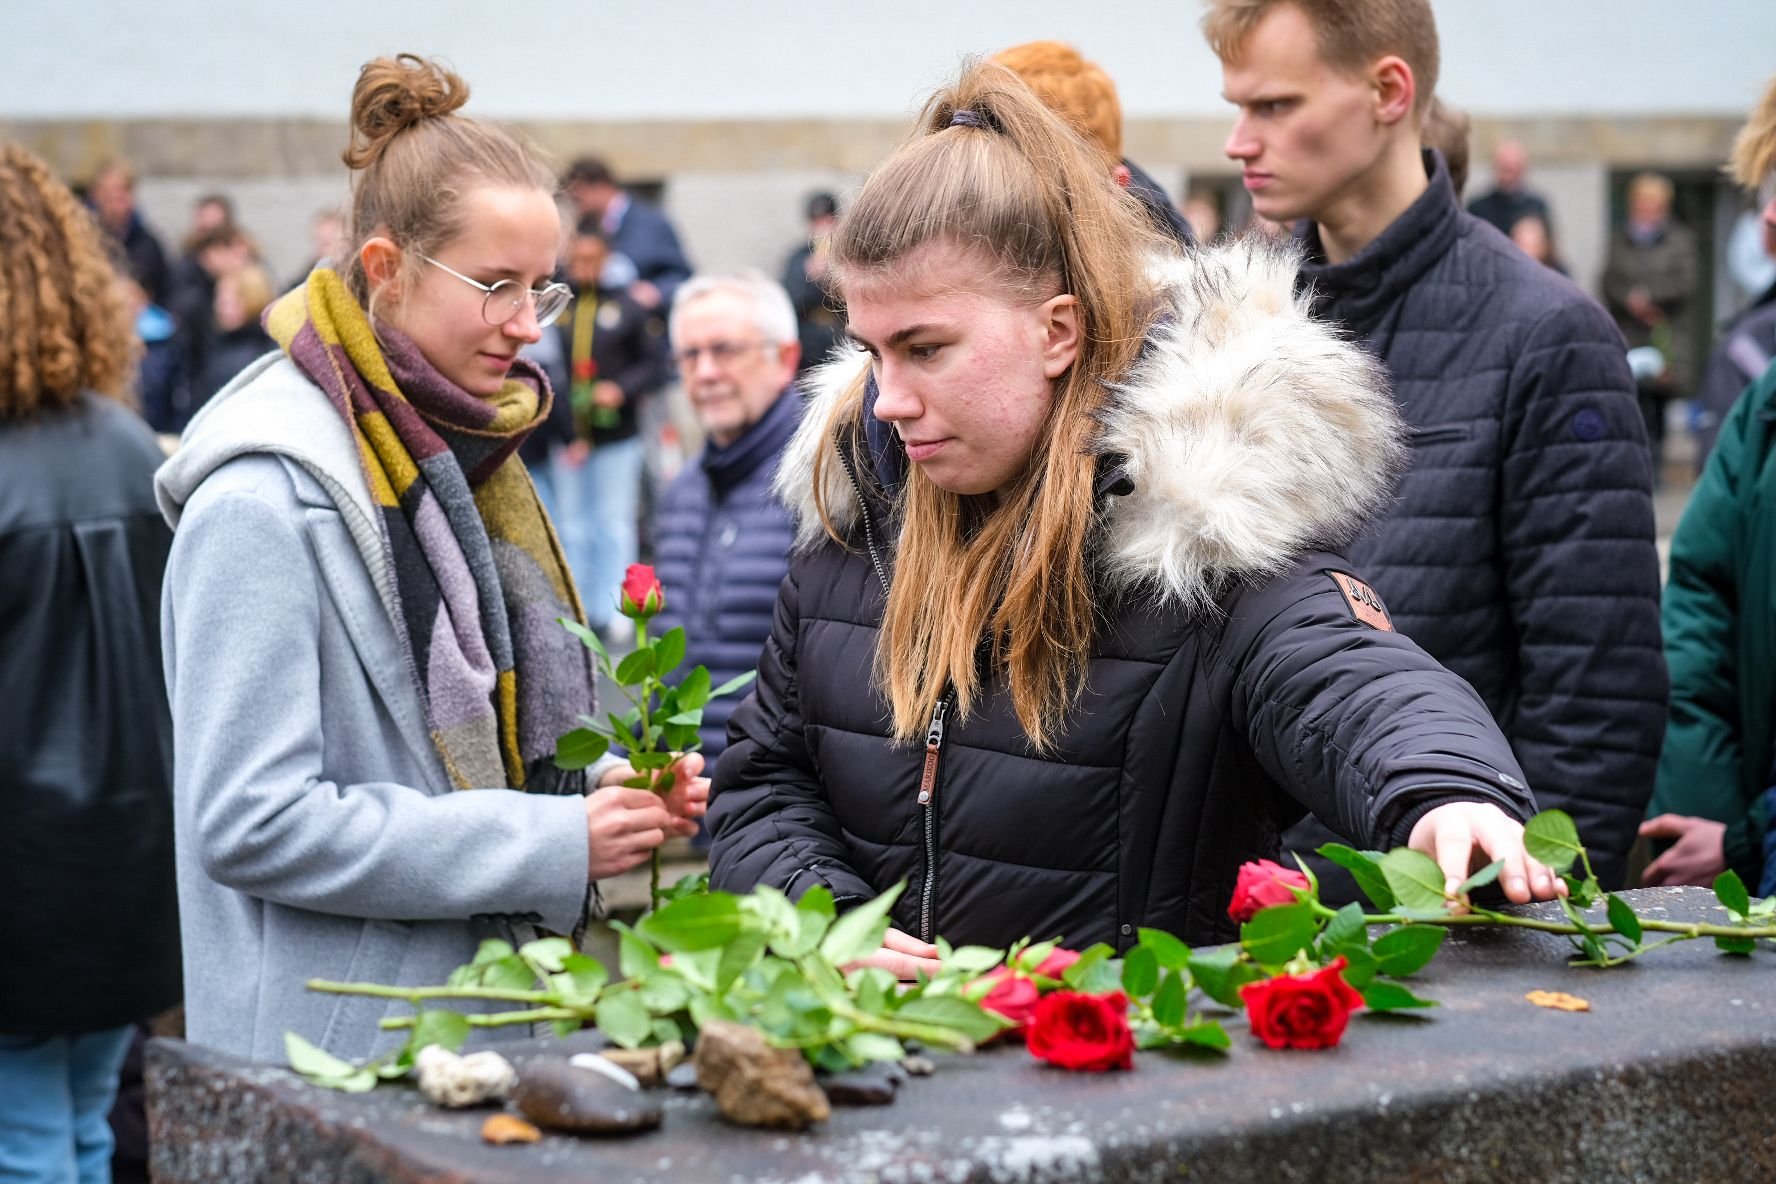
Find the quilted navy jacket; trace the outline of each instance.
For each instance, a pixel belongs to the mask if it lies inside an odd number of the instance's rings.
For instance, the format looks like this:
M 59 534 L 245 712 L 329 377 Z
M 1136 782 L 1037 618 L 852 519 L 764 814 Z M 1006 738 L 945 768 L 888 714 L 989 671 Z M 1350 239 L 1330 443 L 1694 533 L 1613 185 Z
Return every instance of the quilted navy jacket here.
M 711 445 L 663 492 L 655 517 L 656 570 L 668 597 L 655 632 L 681 626 L 687 630 L 686 666 L 707 665 L 715 686 L 755 668 L 772 623 L 773 608 L 795 534 L 786 508 L 771 495 L 771 484 L 778 460 L 800 421 L 803 400 L 794 386 L 787 388 L 757 424 L 726 448 Z M 742 696 L 716 698 L 705 707 L 702 726 L 703 750 L 712 767 L 725 745 L 727 720 Z
M 1380 591 L 1398 628 L 1475 687 L 1508 738 L 1541 805 L 1571 812 L 1606 884 L 1618 884 L 1653 786 L 1665 716 L 1667 679 L 1661 641 L 1650 456 L 1620 335 L 1604 310 L 1569 281 L 1532 261 L 1494 228 L 1460 209 L 1440 155 L 1427 151 L 1428 191 L 1374 242 L 1344 264 L 1328 265 L 1311 229 L 1300 283 L 1313 287 L 1317 315 L 1346 329 L 1384 363 L 1410 434 L 1413 458 L 1389 513 L 1350 547 L 1350 557 Z

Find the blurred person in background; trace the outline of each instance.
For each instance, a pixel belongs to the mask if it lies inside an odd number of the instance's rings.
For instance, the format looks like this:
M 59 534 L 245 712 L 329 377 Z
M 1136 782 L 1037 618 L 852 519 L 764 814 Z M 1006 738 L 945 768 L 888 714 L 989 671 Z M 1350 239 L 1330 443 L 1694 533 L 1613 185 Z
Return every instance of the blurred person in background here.
M 1567 269 L 1560 260 L 1548 224 L 1538 215 L 1530 214 L 1519 219 L 1510 229 L 1509 237 L 1526 255 L 1563 276 L 1569 275 Z
M 599 221 L 612 252 L 604 285 L 624 288 L 636 302 L 651 310 L 668 310 L 677 288 L 692 272 L 674 226 L 662 211 L 620 189 L 610 168 L 601 158 L 581 157 L 569 167 L 563 185 L 580 221 L 591 216 Z
M 1674 188 L 1668 177 L 1645 171 L 1631 179 L 1627 193 L 1627 217 L 1612 239 L 1602 282 L 1604 300 L 1630 349 L 1651 345 L 1662 353 L 1666 367 L 1659 377 L 1639 384 L 1641 408 L 1658 478 L 1665 434 L 1665 405 L 1672 397 L 1690 392 L 1693 379 L 1692 310 L 1698 290 L 1698 251 L 1693 232 L 1672 220 Z
M 1495 147 L 1493 157 L 1494 187 L 1468 205 L 1469 212 L 1508 235 L 1512 227 L 1523 217 L 1533 215 L 1542 219 L 1545 225 L 1553 226 L 1547 199 L 1526 185 L 1529 162 L 1527 151 L 1519 141 L 1506 138 Z
M 1424 147 L 1435 149 L 1442 154 L 1449 173 L 1451 185 L 1459 201 L 1468 181 L 1471 152 L 1471 119 L 1466 113 L 1445 103 L 1434 95 L 1426 113 L 1422 135 Z
M 669 593 L 658 628 L 684 627 L 687 635 L 686 665 L 707 665 L 715 685 L 754 669 L 771 629 L 778 588 L 787 569 L 794 532 L 789 512 L 770 490 L 779 459 L 801 419 L 802 400 L 793 384 L 800 354 L 793 307 L 785 290 L 758 272 L 697 276 L 680 289 L 671 320 L 673 350 L 689 401 L 707 440 L 704 448 L 663 491 L 654 516 L 655 570 Z M 701 731 L 705 756 L 712 764 L 726 746 L 727 720 L 740 700 L 737 696 L 712 700 L 704 709 Z
M 249 234 L 232 223 L 211 229 L 191 245 L 190 268 L 182 271 L 184 279 L 174 287 L 170 309 L 177 323 L 188 366 L 193 379 L 191 411 L 218 388 L 204 386 L 215 373 L 207 354 L 219 342 L 215 317 L 218 284 L 222 278 L 246 268 L 259 265 L 259 250 Z
M 1671 542 L 1662 624 L 1673 686 L 1656 788 L 1642 832 L 1663 848 L 1642 875 L 1645 885 L 1688 884 L 1707 886 L 1730 867 L 1760 896 L 1776 892 L 1776 861 L 1768 847 L 1776 798 L 1776 562 L 1776 372 L 1770 362 L 1776 315 L 1767 311 L 1732 329 L 1710 363 L 1708 379 L 1722 390 L 1746 374 L 1745 365 L 1758 367 L 1727 403 L 1714 446 Z M 1765 228 L 1776 239 L 1776 82 L 1775 77 L 1736 139 L 1728 169 L 1736 183 L 1757 193 Z M 1742 358 L 1733 359 L 1733 333 L 1746 334 Z
M 298 286 L 315 267 L 327 264 L 337 259 L 346 247 L 344 219 L 336 209 L 323 209 L 312 215 L 309 223 L 310 243 L 310 259 L 292 279 L 290 286 Z
M 1123 115 L 1115 84 L 1100 66 L 1083 58 L 1073 47 L 1057 41 L 1032 41 L 1003 50 L 990 60 L 1011 69 L 1054 111 L 1092 146 L 1100 151 L 1114 180 L 1138 199 L 1156 228 L 1179 244 L 1187 246 L 1196 241 L 1194 231 L 1160 185 L 1123 154 Z
M 132 167 L 123 160 L 110 160 L 100 166 L 87 186 L 87 201 L 97 217 L 99 225 L 123 252 L 131 275 L 140 283 L 152 302 L 165 306 L 171 296 L 170 270 L 165 251 L 160 241 L 147 226 L 138 210 L 135 196 L 136 178 Z
M 547 352 L 555 398 L 548 421 L 520 450 L 526 464 L 547 474 L 548 505 L 577 584 L 583 589 L 589 626 L 625 642 L 633 622 L 616 613 L 615 593 L 628 565 L 639 562 L 639 526 L 645 465 L 640 410 L 669 380 L 670 374 L 657 316 L 622 289 L 603 287 L 602 279 L 611 250 L 599 220 L 589 216 L 580 222 L 568 248 L 566 271 L 574 298 L 548 332 L 555 346 Z
M 1220 207 L 1214 195 L 1206 191 L 1193 191 L 1179 205 L 1179 211 L 1198 242 L 1206 245 L 1214 242 L 1220 234 L 1223 220 Z
M 119 281 L 123 299 L 140 346 L 134 385 L 142 416 L 156 433 L 176 436 L 191 414 L 191 380 L 185 342 L 171 313 L 150 301 L 145 290 L 119 266 Z
M 109 1180 L 113 1138 L 107 1120 L 134 1025 L 178 1003 L 180 992 L 178 924 L 173 879 L 172 741 L 156 625 L 171 537 L 155 505 L 151 479 L 163 456 L 153 436 L 124 402 L 132 374 L 132 333 L 123 291 L 91 217 L 40 160 L 14 145 L 0 144 L 0 655 L 0 700 L 9 705 L 0 736 L 0 1030 L 0 1179 L 93 1184 Z
M 1222 62 L 1224 93 L 1239 109 L 1227 143 L 1258 213 L 1278 221 L 1300 221 L 1296 239 L 1306 253 L 1297 287 L 1312 294 L 1316 316 L 1351 334 L 1384 365 L 1410 433 L 1411 460 L 1383 516 L 1349 548 L 1403 632 L 1475 688 L 1510 742 L 1539 804 L 1572 814 L 1605 886 L 1619 887 L 1652 784 L 1666 705 L 1650 463 L 1620 335 L 1594 299 L 1524 254 L 1458 202 L 1442 152 L 1425 146 L 1423 119 L 1435 92 L 1441 53 L 1429 0 L 1211 0 L 1204 30 Z M 1311 853 L 1331 835 L 1311 821 L 1288 832 L 1287 846 Z M 1341 873 L 1325 882 L 1342 897 L 1355 887 Z
M 204 404 L 255 360 L 276 347 L 261 325 L 260 316 L 275 295 L 269 273 L 255 263 L 221 273 L 215 281 L 213 301 L 201 356 L 202 364 L 193 381 L 193 411 Z
M 180 307 L 187 298 L 200 303 L 206 303 L 212 294 L 213 279 L 199 258 L 200 250 L 218 231 L 231 230 L 236 226 L 234 206 L 231 199 L 223 193 L 205 193 L 193 203 L 190 224 L 181 245 L 182 256 L 173 264 L 170 275 L 171 292 L 169 299 L 173 307 Z
M 782 282 L 796 313 L 801 350 L 800 369 L 804 371 L 827 360 L 843 333 L 843 308 L 827 289 L 830 236 L 838 221 L 839 209 L 836 198 L 831 193 L 821 192 L 809 197 L 806 208 L 808 240 L 790 255 L 784 266 Z

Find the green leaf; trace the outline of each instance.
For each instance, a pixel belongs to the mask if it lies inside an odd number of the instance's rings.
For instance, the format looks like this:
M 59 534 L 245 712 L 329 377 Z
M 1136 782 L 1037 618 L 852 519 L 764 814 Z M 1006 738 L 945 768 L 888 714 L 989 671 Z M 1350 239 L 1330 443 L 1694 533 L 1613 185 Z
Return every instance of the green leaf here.
M 596 1026 L 610 1039 L 625 1048 L 636 1048 L 647 1040 L 652 1031 L 652 1018 L 643 1002 L 635 991 L 618 991 L 606 995 L 598 1004 L 595 1013 Z
M 738 978 L 756 962 L 765 949 L 767 936 L 764 932 L 746 928 L 722 948 L 720 960 L 715 971 L 713 987 L 717 994 L 726 994 Z
M 710 692 L 709 698 L 718 698 L 737 691 L 751 683 L 756 676 L 756 670 L 747 672 L 725 682 Z
M 1167 1029 L 1174 1029 L 1180 1026 L 1186 1017 L 1187 995 L 1183 974 L 1176 970 L 1167 970 L 1153 998 L 1152 1009 L 1155 1020 Z
M 1231 1041 L 1222 1025 L 1216 1020 L 1201 1020 L 1180 1030 L 1176 1034 L 1178 1040 L 1185 1044 L 1225 1052 L 1231 1047 Z
M 690 990 L 683 980 L 669 971 L 663 971 L 646 979 L 635 993 L 650 1012 L 657 1014 L 669 1014 L 683 1009 L 689 1002 Z
M 1235 944 L 1207 949 L 1193 949 L 1189 965 L 1190 972 L 1197 985 L 1208 997 L 1225 1006 L 1237 1008 L 1241 1005 L 1237 987 L 1262 975 L 1247 963 L 1239 961 L 1240 951 Z
M 509 957 L 516 951 L 508 942 L 498 939 L 485 939 L 480 943 L 472 963 L 476 967 L 503 960 Z
M 979 1005 L 955 996 L 944 996 L 915 998 L 907 1002 L 893 1012 L 895 1018 L 943 1027 L 958 1032 L 974 1043 L 981 1043 L 997 1033 L 1007 1023 L 999 1017 L 982 1009 Z
M 1120 971 L 1109 962 L 1116 951 L 1106 943 L 1097 943 L 1081 952 L 1080 958 L 1062 972 L 1062 980 L 1069 989 L 1090 994 L 1097 994 L 1120 988 Z
M 1382 1012 L 1427 1008 L 1437 1006 L 1436 1001 L 1419 998 L 1402 985 L 1389 982 L 1373 982 L 1359 989 L 1365 1004 L 1371 1011 Z
M 952 950 L 942 961 L 945 974 L 955 974 L 965 977 L 972 977 L 999 966 L 1004 960 L 1004 951 L 984 946 L 964 946 Z
M 1528 854 L 1534 859 L 1556 871 L 1564 871 L 1573 865 L 1583 851 L 1574 822 L 1566 812 L 1556 809 L 1543 811 L 1532 817 L 1525 827 L 1524 844 Z
M 1642 926 L 1638 917 L 1630 905 L 1614 894 L 1609 894 L 1606 898 L 1607 915 L 1612 927 L 1631 942 L 1638 945 L 1642 938 Z
M 669 750 L 676 753 L 683 753 L 696 750 L 701 745 L 701 732 L 696 725 L 668 722 L 661 728 L 664 741 Z
M 292 1069 L 306 1077 L 332 1079 L 344 1078 L 359 1072 L 358 1067 L 325 1051 L 294 1032 L 286 1031 L 284 1039 L 287 1059 Z
M 836 908 L 831 891 L 825 885 L 815 884 L 806 890 L 795 904 L 798 911 L 817 913 L 830 921 L 836 917 Z
M 680 710 L 699 709 L 705 706 L 711 697 L 711 677 L 706 667 L 698 666 L 689 673 L 677 688 L 677 703 Z
M 669 902 L 678 900 L 688 896 L 704 894 L 708 892 L 709 876 L 708 871 L 683 876 L 664 891 L 664 899 Z
M 845 1051 L 860 1064 L 883 1061 L 898 1061 L 904 1058 L 904 1049 L 896 1038 L 882 1034 L 867 1032 L 857 1032 L 845 1038 Z
M 1394 977 L 1407 977 L 1417 972 L 1433 958 L 1446 936 L 1446 930 L 1440 927 L 1420 925 L 1409 925 L 1394 929 L 1383 935 L 1374 942 L 1372 948 L 1380 973 Z
M 1361 905 L 1353 901 L 1341 907 L 1328 922 L 1320 937 L 1320 949 L 1329 953 L 1335 952 L 1344 946 L 1355 943 L 1366 943 L 1367 930 Z
M 1175 936 L 1162 930 L 1143 927 L 1138 930 L 1139 944 L 1152 952 L 1160 967 L 1170 970 L 1181 970 L 1188 966 L 1191 950 L 1187 945 Z
M 687 982 L 703 991 L 713 991 L 716 976 L 719 971 L 721 960 L 727 947 L 720 949 L 711 949 L 673 955 L 671 970 Z
M 618 665 L 615 672 L 615 680 L 620 686 L 631 687 L 641 684 L 646 678 L 652 677 L 656 674 L 655 655 L 651 647 L 642 647 L 627 655 Z
M 487 964 L 480 969 L 479 985 L 502 990 L 529 990 L 536 985 L 537 976 L 532 967 L 516 953 Z
M 889 923 L 890 910 L 907 885 L 902 881 L 870 901 L 858 906 L 836 920 L 827 931 L 819 947 L 822 957 L 831 965 L 840 966 L 873 954 L 880 949 Z
M 683 710 L 666 718 L 663 722 L 667 725 L 677 725 L 696 726 L 702 724 L 704 711 L 701 707 L 695 709 Z
M 1726 953 L 1738 955 L 1749 955 L 1755 951 L 1756 943 L 1754 939 L 1747 937 L 1715 937 L 1715 943 L 1719 949 Z
M 573 620 L 566 618 L 557 618 L 559 624 L 607 663 L 609 662 L 609 655 L 602 641 L 595 632 Z
M 599 992 L 607 984 L 609 977 L 605 967 L 594 958 L 576 953 L 562 959 L 562 971 L 552 976 L 551 983 L 556 992 L 572 1005 L 581 1006 L 595 999 Z
M 1468 877 L 1458 888 L 1455 895 L 1461 897 L 1496 881 L 1504 864 L 1504 860 L 1496 860 Z
M 685 1031 L 675 1019 L 668 1017 L 656 1017 L 651 1025 L 650 1036 L 654 1044 L 663 1044 L 673 1041 L 683 1042 L 685 1037 Z
M 1352 874 L 1360 889 L 1380 912 L 1391 912 L 1395 907 L 1396 901 L 1381 868 L 1382 853 L 1359 851 L 1342 844 L 1328 843 L 1318 849 L 1319 853 L 1333 863 L 1344 868 Z
M 644 978 L 659 968 L 659 953 L 639 935 L 621 922 L 613 922 L 611 926 L 619 931 L 619 969 L 624 979 L 639 979 Z
M 1742 919 L 1749 914 L 1751 906 L 1750 896 L 1741 878 L 1736 871 L 1729 869 L 1720 874 L 1714 881 L 1713 889 L 1718 900 L 1735 918 Z
M 1341 952 L 1347 963 L 1343 973 L 1344 980 L 1354 988 L 1359 990 L 1374 979 L 1379 969 L 1379 961 L 1368 948 L 1350 946 Z
M 670 630 L 655 643 L 657 675 L 662 678 L 680 665 L 684 659 L 686 651 L 686 635 L 683 627 L 676 627 Z
M 537 977 L 560 972 L 564 967 L 565 959 L 575 954 L 574 946 L 566 938 L 552 937 L 532 941 L 519 948 L 518 953 L 537 973 Z
M 610 742 L 608 738 L 587 728 L 577 728 L 559 737 L 554 762 L 557 767 L 564 770 L 578 770 L 586 768 L 604 755 L 609 748 Z
M 1398 848 L 1386 854 L 1381 860 L 1381 870 L 1399 905 L 1409 909 L 1428 910 L 1443 910 L 1446 906 L 1445 877 L 1439 865 L 1427 854 L 1407 848 Z
M 1156 990 L 1159 984 L 1160 970 L 1157 958 L 1152 950 L 1145 946 L 1138 945 L 1124 958 L 1121 977 L 1123 988 L 1130 997 L 1144 999 Z
M 419 1011 L 409 1043 L 415 1053 L 430 1045 L 438 1045 L 454 1052 L 461 1049 L 472 1029 L 466 1015 L 448 1009 L 435 1008 Z
M 1568 919 L 1584 934 L 1590 934 L 1594 932 L 1592 922 L 1585 914 L 1582 907 L 1570 897 L 1560 898 L 1558 902 L 1561 909 Z
M 1297 953 L 1311 946 L 1318 932 L 1318 925 L 1310 902 L 1303 901 L 1292 905 L 1275 906 L 1263 909 L 1241 926 L 1240 944 L 1252 961 L 1265 965 L 1279 965 L 1288 961 Z
M 636 926 L 637 932 L 657 948 L 673 953 L 718 948 L 732 941 L 742 930 L 744 923 L 736 897 L 726 893 L 711 893 L 704 895 L 687 897 L 666 905 L 641 919 Z
M 853 972 L 848 981 L 858 1009 L 868 1014 L 879 1015 L 888 1010 L 888 1005 L 898 988 L 898 982 L 892 973 L 880 967 L 863 967 Z
M 1595 903 L 1601 894 L 1601 890 L 1596 880 L 1589 877 L 1582 877 L 1563 873 L 1561 877 L 1568 887 L 1568 895 L 1565 899 L 1581 909 L 1589 908 Z

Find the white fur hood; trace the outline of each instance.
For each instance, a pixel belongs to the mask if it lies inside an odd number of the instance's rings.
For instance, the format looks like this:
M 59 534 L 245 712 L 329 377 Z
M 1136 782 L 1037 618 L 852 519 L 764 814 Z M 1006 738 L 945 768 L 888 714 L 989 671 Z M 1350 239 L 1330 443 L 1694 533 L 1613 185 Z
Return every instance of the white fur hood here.
M 1293 292 L 1298 260 L 1292 249 L 1245 241 L 1155 261 L 1149 272 L 1170 303 L 1170 314 L 1150 332 L 1148 346 L 1105 410 L 1100 448 L 1132 483 L 1132 493 L 1105 499 L 1100 521 L 1105 568 L 1118 589 L 1145 588 L 1191 609 L 1205 608 L 1230 579 L 1262 578 L 1282 570 L 1300 551 L 1343 546 L 1385 505 L 1404 460 L 1403 429 L 1380 367 L 1354 345 L 1309 315 L 1307 299 Z M 825 532 L 814 508 L 813 463 L 820 450 L 835 451 L 835 435 L 826 430 L 832 411 L 868 365 L 867 355 L 859 351 L 838 357 L 806 379 L 808 410 L 777 471 L 777 493 L 798 520 L 798 547 L 815 544 Z M 828 511 L 843 530 L 855 524 L 858 503 L 841 464 L 826 464 Z

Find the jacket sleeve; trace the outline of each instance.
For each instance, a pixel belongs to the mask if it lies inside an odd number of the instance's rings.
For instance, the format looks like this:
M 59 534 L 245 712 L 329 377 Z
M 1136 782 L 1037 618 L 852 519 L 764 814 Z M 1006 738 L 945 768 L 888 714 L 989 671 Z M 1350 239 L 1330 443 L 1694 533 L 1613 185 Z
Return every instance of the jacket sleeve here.
M 589 861 L 584 798 L 492 789 L 434 793 L 391 781 L 340 782 L 329 775 L 329 750 L 350 741 L 321 734 L 321 592 L 315 558 L 298 516 L 268 484 L 289 481 L 275 461 L 254 457 L 246 462 L 264 474 L 256 484 L 232 479 L 224 491 L 209 489 L 228 469 L 212 475 L 189 503 L 174 540 L 162 617 L 175 743 L 175 799 L 182 844 L 195 844 L 204 873 L 220 884 L 265 900 L 335 915 L 394 920 L 466 919 L 481 914 L 535 914 L 552 929 L 570 933 L 584 916 Z M 384 671 L 372 677 L 407 678 L 406 671 Z
M 1740 500 L 1751 421 L 1763 405 L 1761 386 L 1748 389 L 1724 421 L 1718 440 L 1672 539 L 1663 615 L 1666 654 L 1670 667 L 1670 704 L 1650 812 L 1700 816 L 1726 823 L 1725 848 L 1728 864 L 1754 885 L 1762 856 L 1746 787 L 1759 785 L 1766 770 L 1748 770 L 1740 708 L 1738 551 L 1748 532 Z
M 1666 711 L 1667 681 L 1659 624 L 1659 571 L 1651 491 L 1651 459 L 1620 336 L 1593 302 L 1575 299 L 1541 320 L 1514 364 L 1501 441 L 1499 543 L 1504 583 L 1517 644 L 1518 700 L 1506 730 L 1541 805 L 1571 813 L 1605 887 L 1622 886 L 1628 853 L 1651 793 Z
M 849 851 L 805 743 L 797 673 L 798 606 L 797 563 L 793 563 L 779 590 L 771 633 L 763 649 L 753 690 L 729 718 L 728 746 L 717 763 L 708 818 L 712 832 L 711 887 L 741 893 L 764 883 L 796 896 L 813 884 L 825 884 L 839 900 L 872 898 L 878 891 L 849 865 Z
M 1245 735 L 1267 773 L 1310 811 L 1353 839 L 1385 848 L 1405 844 L 1417 819 L 1434 806 L 1463 800 L 1493 803 L 1513 817 L 1526 820 L 1536 808 L 1508 744 L 1473 688 L 1400 634 L 1359 621 L 1330 573 L 1354 571 L 1328 555 L 1306 557 L 1294 572 L 1240 594 L 1228 609 L 1219 651 L 1231 674 L 1230 722 Z

